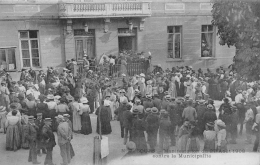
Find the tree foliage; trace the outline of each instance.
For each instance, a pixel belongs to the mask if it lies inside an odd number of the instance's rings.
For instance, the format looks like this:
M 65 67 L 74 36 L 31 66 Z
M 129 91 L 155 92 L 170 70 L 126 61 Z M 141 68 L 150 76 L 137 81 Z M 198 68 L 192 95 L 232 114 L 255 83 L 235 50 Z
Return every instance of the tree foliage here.
M 213 6 L 212 13 L 213 17 L 212 24 L 218 27 L 217 36 L 218 34 L 220 38 L 219 45 L 235 46 L 237 50 L 233 61 L 232 68 L 237 72 L 239 76 L 243 77 L 249 80 L 259 79 L 260 69 L 260 64 L 258 65 L 260 61 L 259 57 L 260 49 L 260 2 L 231 0 L 215 0 Z

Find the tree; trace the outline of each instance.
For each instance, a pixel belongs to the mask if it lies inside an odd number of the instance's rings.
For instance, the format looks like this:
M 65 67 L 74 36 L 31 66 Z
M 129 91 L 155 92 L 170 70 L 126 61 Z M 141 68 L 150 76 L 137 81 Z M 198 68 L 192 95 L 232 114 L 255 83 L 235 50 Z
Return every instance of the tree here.
M 213 17 L 212 24 L 218 27 L 217 36 L 218 34 L 220 38 L 219 45 L 236 46 L 236 55 L 234 56 L 233 63 L 231 66 L 233 70 L 237 72 L 238 76 L 249 81 L 255 80 L 259 80 L 260 68 L 260 20 L 260 12 L 259 10 L 260 6 L 260 2 L 255 1 L 221 0 L 214 0 L 212 12 Z

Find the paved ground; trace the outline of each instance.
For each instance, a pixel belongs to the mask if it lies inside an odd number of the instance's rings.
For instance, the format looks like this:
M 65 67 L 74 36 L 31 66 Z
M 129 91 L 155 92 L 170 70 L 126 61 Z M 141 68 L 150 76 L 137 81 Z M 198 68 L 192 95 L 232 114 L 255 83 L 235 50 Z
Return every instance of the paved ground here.
M 72 140 L 72 144 L 74 148 L 76 156 L 73 159 L 71 165 L 81 165 L 92 164 L 93 158 L 93 145 L 94 137 L 97 136 L 96 129 L 96 116 L 92 114 L 91 115 L 92 127 L 93 133 L 89 135 L 74 134 L 74 139 Z M 29 151 L 22 149 L 15 152 L 5 150 L 5 145 L 6 137 L 4 134 L 0 134 L 0 165 L 22 165 L 31 164 L 27 162 Z M 109 141 L 109 149 L 110 153 L 108 157 L 108 162 L 119 159 L 125 154 L 124 149 L 125 151 L 125 147 L 123 144 L 123 139 L 120 138 L 120 129 L 118 121 L 111 121 L 112 129 L 112 134 L 108 135 Z M 245 143 L 245 135 L 238 137 L 238 144 L 234 145 L 229 143 L 228 148 L 232 151 L 247 151 L 251 152 L 254 145 Z M 55 146 L 53 154 L 53 159 L 55 164 L 61 164 L 61 158 L 58 146 Z M 37 158 L 43 164 L 45 156 L 46 155 L 42 156 Z M 203 147 L 203 143 L 201 140 L 201 147 Z M 175 148 L 170 148 L 173 149 Z

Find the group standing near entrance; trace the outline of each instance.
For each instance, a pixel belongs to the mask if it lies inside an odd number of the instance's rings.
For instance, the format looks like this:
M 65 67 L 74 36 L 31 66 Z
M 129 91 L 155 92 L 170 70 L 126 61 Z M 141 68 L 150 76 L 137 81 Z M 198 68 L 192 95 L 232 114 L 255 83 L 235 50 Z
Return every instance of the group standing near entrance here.
M 110 124 L 117 121 L 120 126 L 120 135 L 122 142 L 127 147 L 128 153 L 123 157 L 142 155 L 152 152 L 166 152 L 170 147 L 174 146 L 178 152 L 198 152 L 202 150 L 206 152 L 226 152 L 229 144 L 236 144 L 238 135 L 243 134 L 243 124 L 246 129 L 246 143 L 252 143 L 255 135 L 255 139 L 253 151 L 257 151 L 259 143 L 259 121 L 260 98 L 258 82 L 247 83 L 241 79 L 233 72 L 229 72 L 222 68 L 217 69 L 214 73 L 208 69 L 205 74 L 201 69 L 197 71 L 188 66 L 163 70 L 159 64 L 153 70 L 131 76 L 125 71 L 115 81 L 109 71 L 110 65 L 103 64 L 107 69 L 107 75 L 98 71 L 91 70 L 90 63 L 84 56 L 83 69 L 85 74 L 77 75 L 74 66 L 78 64 L 73 60 L 69 61 L 67 67 L 60 73 L 54 68 L 48 68 L 47 72 L 41 71 L 37 74 L 33 69 L 23 69 L 19 82 L 13 81 L 11 76 L 7 72 L 2 78 L 0 90 L 0 114 L 1 131 L 6 134 L 6 150 L 16 151 L 22 148 L 29 151 L 28 161 L 38 165 L 37 156 L 46 154 L 44 164 L 53 165 L 52 154 L 53 148 L 58 144 L 63 163 L 65 165 L 70 163 L 75 154 L 72 144 L 73 134 L 79 134 L 88 135 L 93 133 L 90 115 L 96 114 L 98 123 L 95 131 L 104 135 L 112 134 L 113 129 Z M 223 102 L 217 111 L 214 105 L 214 100 L 222 100 Z M 57 133 L 57 141 L 54 139 Z M 203 147 L 200 146 L 203 140 Z

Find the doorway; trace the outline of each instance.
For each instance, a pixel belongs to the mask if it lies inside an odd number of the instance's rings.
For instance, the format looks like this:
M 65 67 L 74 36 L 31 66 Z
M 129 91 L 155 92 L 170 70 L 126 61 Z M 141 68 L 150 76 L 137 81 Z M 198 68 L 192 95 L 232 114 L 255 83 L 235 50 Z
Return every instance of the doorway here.
M 75 46 L 76 60 L 78 61 L 83 59 L 84 53 L 86 53 L 87 54 L 89 58 L 95 58 L 95 37 L 94 33 L 95 34 L 94 30 L 89 30 L 89 32 L 85 32 L 84 30 L 76 30 L 74 31 L 75 41 Z
M 119 53 L 123 51 L 130 51 L 135 52 L 137 50 L 136 45 L 136 31 L 137 31 L 135 27 L 132 31 L 131 30 L 130 32 L 128 28 L 122 28 L 118 29 L 118 41 Z

